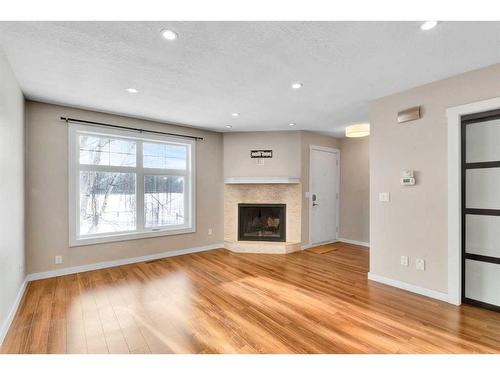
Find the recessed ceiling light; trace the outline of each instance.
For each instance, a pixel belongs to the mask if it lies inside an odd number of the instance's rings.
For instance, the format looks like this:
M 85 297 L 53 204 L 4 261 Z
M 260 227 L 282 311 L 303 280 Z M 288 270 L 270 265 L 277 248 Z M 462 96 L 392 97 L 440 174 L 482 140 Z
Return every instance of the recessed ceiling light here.
M 127 88 L 126 91 L 132 94 L 134 94 L 138 93 L 138 90 L 134 88 Z
M 237 117 L 240 116 L 240 113 L 235 113 L 237 112 L 233 113 L 232 114 L 233 117 Z
M 289 123 L 289 126 L 294 126 L 297 124 L 295 123 Z
M 437 21 L 426 21 L 420 26 L 421 30 L 427 31 L 435 27 L 438 23 Z
M 292 89 L 300 89 L 303 85 L 303 83 L 297 82 L 291 84 Z
M 161 34 L 164 39 L 171 41 L 175 40 L 178 38 L 178 34 L 174 31 L 172 30 L 166 29 L 161 31 Z
M 225 126 L 227 129 L 231 129 L 233 127 L 231 125 L 227 125 Z

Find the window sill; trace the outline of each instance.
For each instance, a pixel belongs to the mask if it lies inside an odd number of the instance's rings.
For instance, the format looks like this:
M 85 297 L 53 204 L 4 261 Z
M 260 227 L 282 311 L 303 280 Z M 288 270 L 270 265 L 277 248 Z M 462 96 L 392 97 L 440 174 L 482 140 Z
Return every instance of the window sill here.
M 190 228 L 170 229 L 165 229 L 156 231 L 142 232 L 131 232 L 112 235 L 101 236 L 91 237 L 86 237 L 78 239 L 70 238 L 69 247 L 74 247 L 91 245 L 103 243 L 116 242 L 149 238 L 165 236 L 186 234 L 191 233 L 195 233 L 196 231 L 194 227 L 188 227 Z

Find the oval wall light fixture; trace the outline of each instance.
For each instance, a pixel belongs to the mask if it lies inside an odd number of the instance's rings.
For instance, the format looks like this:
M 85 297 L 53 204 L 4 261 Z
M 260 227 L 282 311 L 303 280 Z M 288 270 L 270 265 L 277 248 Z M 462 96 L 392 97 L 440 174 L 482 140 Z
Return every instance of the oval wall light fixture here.
M 345 132 L 345 136 L 351 138 L 364 137 L 370 135 L 370 124 L 368 123 L 360 123 L 362 124 L 357 124 L 351 125 L 346 127 Z

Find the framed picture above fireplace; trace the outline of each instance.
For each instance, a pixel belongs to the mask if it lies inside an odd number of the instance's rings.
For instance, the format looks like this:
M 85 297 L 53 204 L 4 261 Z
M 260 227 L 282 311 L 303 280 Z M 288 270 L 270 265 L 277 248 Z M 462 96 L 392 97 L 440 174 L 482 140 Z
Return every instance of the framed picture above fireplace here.
M 263 241 L 286 242 L 286 204 L 254 204 L 240 203 L 238 206 L 238 241 Z

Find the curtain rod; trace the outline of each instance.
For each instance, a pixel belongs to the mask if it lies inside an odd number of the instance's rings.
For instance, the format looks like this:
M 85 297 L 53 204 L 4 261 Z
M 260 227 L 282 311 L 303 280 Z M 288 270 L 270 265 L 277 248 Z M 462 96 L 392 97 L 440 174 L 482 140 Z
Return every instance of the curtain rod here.
M 149 133 L 179 137 L 192 139 L 197 140 L 203 140 L 203 137 L 199 137 L 187 135 L 178 134 L 151 130 L 136 128 L 122 126 L 98 122 L 90 121 L 64 117 L 59 118 L 67 123 L 72 122 L 77 123 L 90 124 L 94 125 L 114 128 L 118 129 L 122 129 L 134 131 L 141 133 L 146 132 L 144 133 Z

